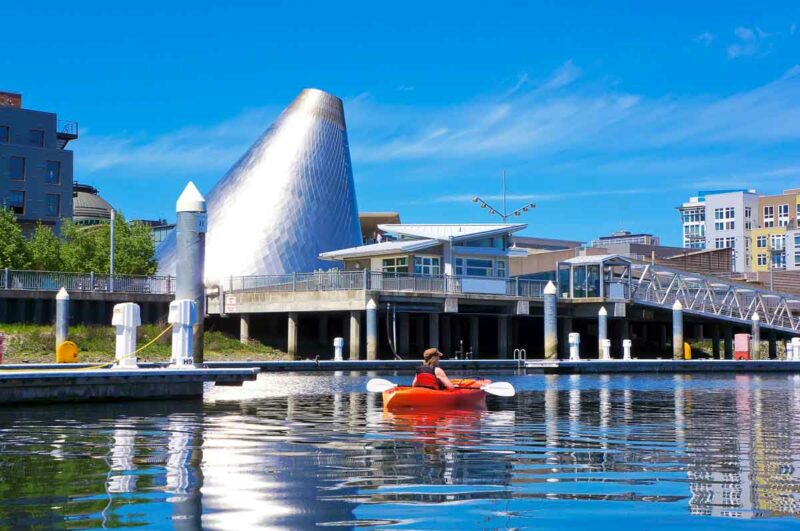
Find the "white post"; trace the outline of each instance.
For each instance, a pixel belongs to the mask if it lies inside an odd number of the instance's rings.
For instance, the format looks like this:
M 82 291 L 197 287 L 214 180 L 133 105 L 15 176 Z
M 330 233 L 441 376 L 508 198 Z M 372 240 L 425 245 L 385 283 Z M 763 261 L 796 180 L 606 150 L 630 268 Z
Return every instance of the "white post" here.
M 569 345 L 570 361 L 576 361 L 580 360 L 579 352 L 580 342 L 580 334 L 575 332 L 571 332 L 568 336 Z
M 112 325 L 116 327 L 116 366 L 122 368 L 138 368 L 137 359 L 135 355 L 137 342 L 136 333 L 137 327 L 141 325 L 140 308 L 138 304 L 132 303 L 123 303 L 113 306 Z
M 333 342 L 334 348 L 334 361 L 342 361 L 343 359 L 344 338 L 340 337 L 335 337 Z
M 554 283 L 550 280 L 544 289 L 544 358 L 550 360 L 558 359 L 557 319 L 557 289 Z
M 631 353 L 632 341 L 629 339 L 624 339 L 623 342 L 623 359 L 626 360 L 631 360 Z
M 70 296 L 63 286 L 59 291 L 56 297 L 56 309 L 55 344 L 56 348 L 62 343 L 68 339 L 69 319 L 69 312 Z
M 193 349 L 193 326 L 197 321 L 197 306 L 193 300 L 189 299 L 182 299 L 171 302 L 169 307 L 168 322 L 173 325 L 172 338 L 171 366 L 179 368 L 190 368 L 194 367 Z
M 751 349 L 750 360 L 756 360 L 760 359 L 760 317 L 758 312 L 754 312 L 751 319 L 752 327 L 751 340 L 750 351 Z
M 602 345 L 604 340 L 608 338 L 608 320 L 606 307 L 602 306 L 598 312 L 598 357 L 602 357 Z
M 792 354 L 790 359 L 794 361 L 800 361 L 800 338 L 795 337 L 791 339 L 791 354 Z
M 683 312 L 682 305 L 679 300 L 676 300 L 673 306 L 673 339 L 672 343 L 673 351 L 673 359 L 679 360 L 684 358 L 684 345 L 683 322 Z
M 611 344 L 611 340 L 609 339 L 604 339 L 601 344 L 602 350 L 602 360 L 609 360 L 611 359 L 610 350 Z

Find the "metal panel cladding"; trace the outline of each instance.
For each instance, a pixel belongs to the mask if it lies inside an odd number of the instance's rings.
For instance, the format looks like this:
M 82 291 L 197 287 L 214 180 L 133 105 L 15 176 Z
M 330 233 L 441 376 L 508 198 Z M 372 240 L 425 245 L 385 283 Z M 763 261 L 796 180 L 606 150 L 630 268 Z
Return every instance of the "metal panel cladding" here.
M 277 120 L 220 180 L 208 195 L 208 225 L 205 272 L 207 284 L 214 284 L 230 276 L 285 274 L 331 268 L 333 264 L 317 257 L 322 252 L 355 246 L 362 243 L 354 182 L 342 100 L 317 89 L 305 89 L 283 112 Z M 175 237 L 172 233 L 159 249 L 159 274 L 175 274 Z

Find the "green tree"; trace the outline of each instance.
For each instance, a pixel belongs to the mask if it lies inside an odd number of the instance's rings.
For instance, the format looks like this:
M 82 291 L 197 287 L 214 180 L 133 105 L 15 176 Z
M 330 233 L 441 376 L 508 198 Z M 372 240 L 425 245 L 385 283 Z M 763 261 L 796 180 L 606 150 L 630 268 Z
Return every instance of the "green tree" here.
M 83 227 L 66 222 L 62 229 L 63 241 L 61 253 L 63 263 L 67 270 L 81 272 L 93 271 L 97 273 L 107 273 L 110 268 L 110 223 Z M 117 213 L 115 225 L 115 274 L 133 274 L 150 275 L 155 272 L 157 265 L 155 258 L 155 248 L 150 227 L 142 224 L 128 224 L 122 214 Z
M 14 213 L 9 209 L 0 206 L 0 268 L 8 268 L 21 269 L 28 268 L 30 264 L 30 260 L 25 238 L 21 228 L 17 221 Z
M 63 264 L 61 258 L 61 241 L 54 233 L 51 227 L 46 226 L 39 223 L 36 227 L 33 236 L 27 243 L 28 250 L 30 258 L 30 267 L 35 270 L 46 271 L 58 271 L 63 270 Z

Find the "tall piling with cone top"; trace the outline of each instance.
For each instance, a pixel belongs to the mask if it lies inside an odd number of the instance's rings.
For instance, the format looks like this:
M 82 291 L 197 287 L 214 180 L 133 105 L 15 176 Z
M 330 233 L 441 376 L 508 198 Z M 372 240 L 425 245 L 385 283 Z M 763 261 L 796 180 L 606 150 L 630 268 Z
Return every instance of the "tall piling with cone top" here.
M 178 199 L 176 205 L 177 218 L 176 235 L 176 283 L 175 300 L 189 299 L 196 303 L 197 321 L 193 328 L 193 357 L 196 364 L 203 363 L 204 351 L 203 347 L 204 335 L 205 297 L 204 289 L 205 239 L 207 227 L 206 201 L 193 183 L 189 182 Z
M 557 321 L 557 290 L 554 282 L 548 282 L 543 292 L 544 298 L 544 359 L 555 360 L 558 356 Z
M 604 340 L 608 339 L 608 320 L 606 306 L 602 306 L 598 312 L 598 359 L 603 359 L 603 346 Z
M 751 318 L 751 347 L 750 360 L 760 360 L 760 317 L 758 312 L 754 312 Z
M 673 337 L 672 341 L 673 359 L 678 360 L 683 359 L 684 355 L 683 309 L 682 305 L 678 299 L 673 305 Z
M 56 295 L 56 312 L 55 335 L 55 346 L 57 350 L 59 345 L 68 339 L 69 317 L 69 312 L 70 296 L 63 286 Z

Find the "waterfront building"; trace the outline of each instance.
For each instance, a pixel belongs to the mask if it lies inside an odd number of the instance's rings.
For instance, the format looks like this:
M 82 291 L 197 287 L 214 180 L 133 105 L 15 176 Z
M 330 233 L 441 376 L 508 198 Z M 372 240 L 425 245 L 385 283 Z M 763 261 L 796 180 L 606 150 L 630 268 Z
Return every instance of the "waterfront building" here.
M 800 228 L 792 228 L 786 230 L 785 245 L 786 269 L 792 271 L 800 270 Z
M 343 105 L 339 98 L 315 89 L 305 89 L 207 195 L 208 221 L 205 268 L 207 284 L 212 284 L 228 277 L 301 273 L 331 267 L 331 263 L 320 258 L 320 253 L 360 245 L 362 241 Z M 173 233 L 168 236 L 159 250 L 159 275 L 175 275 L 176 241 Z
M 396 212 L 361 212 L 359 215 L 359 221 L 361 229 L 362 239 L 362 244 L 367 244 L 378 243 L 387 239 L 387 234 L 378 227 L 382 224 L 401 224 L 400 214 Z
M 622 230 L 613 233 L 607 236 L 602 236 L 592 241 L 590 247 L 608 247 L 609 245 L 626 244 L 633 244 L 657 246 L 660 245 L 660 238 L 651 234 L 645 233 L 640 233 L 634 234 L 629 231 Z
M 493 283 L 490 279 L 506 279 L 509 275 L 509 259 L 514 256 L 526 256 L 527 250 L 510 247 L 511 234 L 528 226 L 523 224 L 382 224 L 378 228 L 391 237 L 387 241 L 321 253 L 321 259 L 341 261 L 345 271 L 379 271 L 384 273 L 411 274 L 430 276 L 446 275 L 462 277 L 475 277 L 475 281 L 464 279 L 468 291 L 485 291 L 490 293 L 497 289 L 505 293 L 505 282 Z
M 525 236 L 511 235 L 511 246 L 515 248 L 527 249 L 531 253 L 537 252 L 560 251 L 571 249 L 579 248 L 584 245 L 581 241 Z
M 22 96 L 16 93 L 0 92 L 0 201 L 14 212 L 25 233 L 30 235 L 38 223 L 50 226 L 59 231 L 62 218 L 72 218 L 73 152 L 66 149 L 68 143 L 78 137 L 78 123 L 58 120 L 55 113 L 22 108 Z

